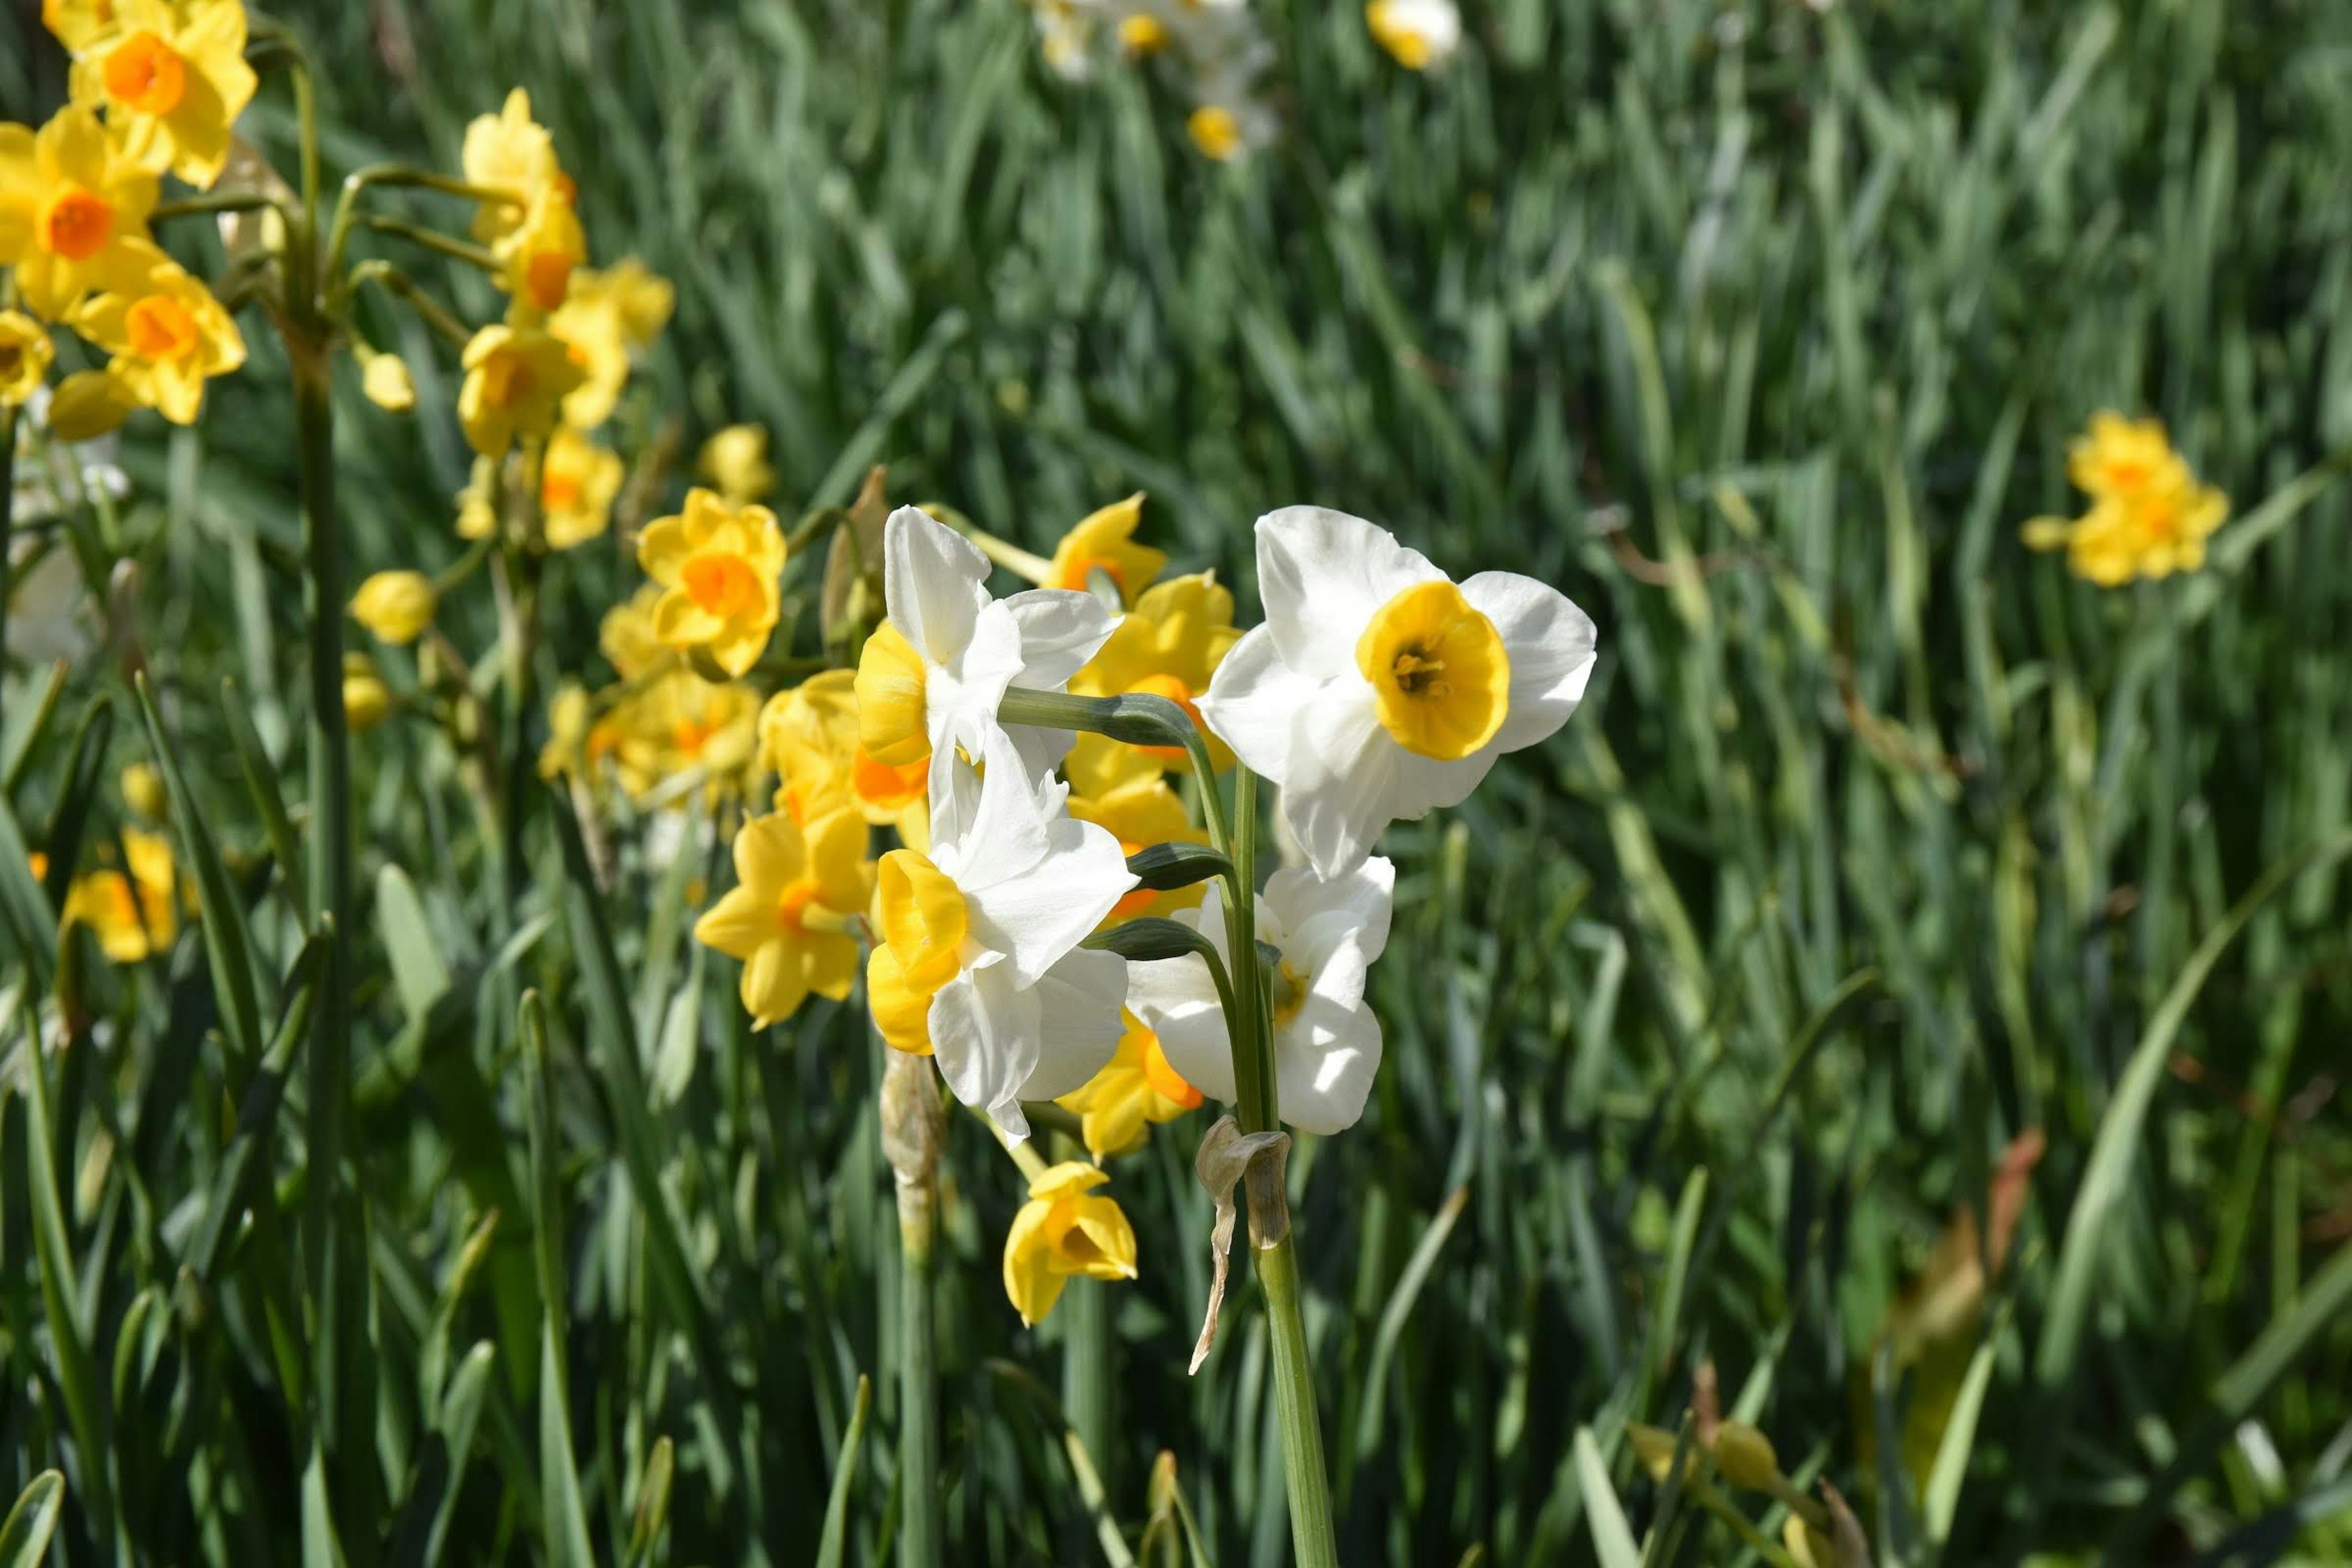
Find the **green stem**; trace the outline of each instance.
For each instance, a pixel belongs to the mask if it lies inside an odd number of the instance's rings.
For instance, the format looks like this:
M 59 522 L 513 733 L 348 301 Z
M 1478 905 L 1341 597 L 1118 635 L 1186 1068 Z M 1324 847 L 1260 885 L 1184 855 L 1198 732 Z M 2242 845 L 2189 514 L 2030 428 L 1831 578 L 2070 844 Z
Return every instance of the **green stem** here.
M 159 204 L 148 214 L 151 223 L 187 216 L 214 215 L 273 210 L 290 226 L 295 216 L 281 204 L 270 197 L 252 193 L 217 193 L 189 197 Z
M 0 721 L 5 721 L 5 699 L 6 663 L 6 620 L 11 592 L 11 558 L 13 526 L 14 469 L 18 412 L 15 406 L 0 407 Z
M 1067 1419 L 1108 1486 L 1113 1486 L 1114 1446 L 1113 1300 L 1111 1285 L 1104 1281 L 1079 1278 L 1068 1281 L 1061 1309 L 1066 1321 L 1063 1373 L 1063 1405 Z M 1083 1159 L 1085 1151 L 1065 1137 L 1057 1137 L 1057 1158 Z
M 940 1491 L 940 1446 L 936 1350 L 934 1330 L 933 1248 L 936 1228 L 937 1184 L 935 1173 L 916 1183 L 899 1184 L 898 1203 L 901 1251 L 899 1320 L 901 1340 L 900 1434 L 900 1490 L 902 1509 L 898 1544 L 899 1568 L 940 1568 L 944 1562 Z
M 1253 1247 L 1257 1279 L 1265 1297 L 1274 1353 L 1275 1388 L 1295 1557 L 1298 1568 L 1336 1568 L 1339 1561 L 1318 1412 L 1300 1305 L 1300 1287 L 1294 1243 L 1287 1235 L 1271 1247 Z
M 500 262 L 488 248 L 468 242 L 458 240 L 407 220 L 370 214 L 361 216 L 357 222 L 373 230 L 401 238 L 445 257 L 468 264 L 494 275 L 503 269 Z
M 496 201 L 518 205 L 513 193 L 398 164 L 374 164 L 354 172 L 344 180 L 330 235 L 322 274 L 331 290 L 341 272 L 351 230 L 358 217 L 358 197 L 371 185 L 422 187 L 481 202 Z
M 462 352 L 473 335 L 461 321 L 432 298 L 404 271 L 387 261 L 372 260 L 352 270 L 346 293 L 372 282 L 408 305 L 446 341 Z

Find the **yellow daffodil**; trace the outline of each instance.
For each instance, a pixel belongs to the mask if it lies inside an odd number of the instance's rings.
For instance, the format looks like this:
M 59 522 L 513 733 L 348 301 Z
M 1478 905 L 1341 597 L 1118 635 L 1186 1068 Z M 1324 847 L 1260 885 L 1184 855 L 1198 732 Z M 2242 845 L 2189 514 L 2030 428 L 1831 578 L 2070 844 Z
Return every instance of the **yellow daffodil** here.
M 127 828 L 122 837 L 129 869 L 104 868 L 74 879 L 61 910 L 64 923 L 88 928 L 109 960 L 118 963 L 135 963 L 167 948 L 177 933 L 179 917 L 174 861 L 168 841 L 160 836 Z
M 1130 1013 L 1122 1013 L 1124 1031 L 1111 1061 L 1080 1089 L 1060 1097 L 1056 1103 L 1081 1115 L 1083 1142 L 1097 1163 L 1141 1146 L 1147 1125 L 1170 1122 L 1202 1102 L 1202 1092 L 1182 1078 L 1170 1063 L 1155 1035 Z
M 526 221 L 534 200 L 545 193 L 567 194 L 569 186 L 555 153 L 551 134 L 532 119 L 529 92 L 519 87 L 510 91 L 499 113 L 478 116 L 467 128 L 461 149 L 461 166 L 467 183 L 506 193 L 504 199 L 482 201 L 472 228 L 476 238 L 495 250 Z
M 566 300 L 572 271 L 585 260 L 585 234 L 566 195 L 553 184 L 541 187 L 528 203 L 522 221 L 500 238 L 492 250 L 503 266 L 496 280 L 519 301 L 543 314 L 558 310 Z
M 564 681 L 548 703 L 549 738 L 542 747 L 537 763 L 540 778 L 551 781 L 571 771 L 592 776 L 596 766 L 613 754 L 621 741 L 619 727 L 609 715 L 599 718 L 594 711 L 594 700 L 579 682 Z
M 690 489 L 681 514 L 657 520 L 640 533 L 637 551 L 640 566 L 667 591 L 654 608 L 655 635 L 674 649 L 702 649 L 729 675 L 740 678 L 762 653 L 780 613 L 779 577 L 785 562 L 785 540 L 775 515 L 763 506 L 732 507 L 714 491 Z
M 89 297 L 68 314 L 68 325 L 112 355 L 109 371 L 138 404 L 153 407 L 174 424 L 191 425 L 200 411 L 207 379 L 233 372 L 244 363 L 247 350 L 232 318 L 204 283 L 146 240 L 131 240 L 121 248 L 119 272 L 107 280 L 105 292 Z
M 677 654 L 660 640 L 655 630 L 654 609 L 666 592 L 658 584 L 642 584 L 630 598 L 608 609 L 599 624 L 599 649 L 623 680 L 635 680 L 677 663 Z
M 42 0 L 43 24 L 72 55 L 80 55 L 110 39 L 121 30 L 121 0 Z
M 1207 572 L 1171 579 L 1144 590 L 1094 658 L 1070 679 L 1070 691 L 1088 696 L 1146 694 L 1168 698 L 1185 711 L 1206 737 L 1213 764 L 1220 770 L 1231 766 L 1233 753 L 1202 725 L 1195 700 L 1208 689 L 1217 668 L 1242 634 L 1234 625 L 1234 595 Z M 1118 766 L 1107 754 L 1129 749 L 1098 735 L 1080 735 L 1072 758 L 1072 778 L 1084 789 L 1094 790 L 1105 768 Z M 1181 770 L 1190 764 L 1182 746 L 1137 748 L 1164 769 Z
M 552 550 L 567 550 L 605 533 L 625 469 L 620 456 L 567 426 L 557 429 L 547 444 L 541 464 L 541 514 L 546 544 Z
M 232 125 L 254 95 L 257 78 L 244 58 L 247 27 L 243 0 L 113 0 L 115 33 L 78 58 L 69 80 L 75 102 L 105 109 L 110 128 L 120 134 L 129 156 L 151 171 L 173 173 L 197 187 L 211 187 L 229 158 Z
M 48 409 L 49 430 L 56 438 L 68 442 L 89 440 L 117 429 L 141 403 L 133 392 L 111 369 L 76 372 L 58 384 Z
M 362 393 L 371 402 L 388 412 L 405 413 L 415 408 L 415 394 L 413 379 L 405 362 L 395 353 L 379 352 L 356 344 L 361 363 Z
M 673 312 L 676 295 L 672 285 L 631 257 L 604 270 L 581 268 L 572 273 L 568 293 L 548 321 L 548 330 L 567 344 L 584 373 L 583 384 L 563 401 L 563 419 L 583 432 L 602 425 L 610 416 L 630 370 L 632 352 L 649 347 Z
M 2171 447 L 2160 423 L 2104 412 L 2092 417 L 2087 432 L 2070 447 L 2069 476 L 2092 500 L 2089 510 L 2079 519 L 2037 518 L 2025 524 L 2022 537 L 2031 549 L 2066 551 L 2074 574 L 2101 586 L 2118 586 L 2138 577 L 2156 579 L 2203 566 L 2208 539 L 2229 517 L 2229 500 L 2216 489 L 2199 481 L 2185 459 Z
M 1069 1162 L 1048 1168 L 1030 1184 L 1030 1200 L 1017 1213 L 1007 1233 L 1003 1274 L 1007 1295 L 1026 1325 L 1034 1326 L 1053 1310 L 1068 1279 L 1076 1275 L 1103 1280 L 1133 1279 L 1137 1275 L 1137 1243 L 1130 1222 L 1114 1199 L 1092 1192 L 1109 1179 L 1102 1171 L 1083 1163 Z
M 458 399 L 458 414 L 468 441 L 478 452 L 493 458 L 504 456 L 517 436 L 545 435 L 555 426 L 560 403 L 581 384 L 583 374 L 562 342 L 541 330 L 498 324 L 480 329 L 469 342 L 460 361 L 467 373 Z
M 1154 582 L 1168 560 L 1165 552 L 1135 543 L 1132 537 L 1140 519 L 1143 494 L 1139 492 L 1087 515 L 1056 543 L 1043 586 L 1086 591 L 1097 573 L 1108 578 L 1124 602 L 1132 600 Z
M 1461 34 L 1460 16 L 1453 0 L 1371 0 L 1365 9 L 1368 27 L 1375 40 L 1402 66 L 1417 72 L 1443 64 L 1457 48 Z
M 1182 801 L 1154 768 L 1127 779 L 1100 795 L 1072 795 L 1067 803 L 1072 816 L 1102 826 L 1119 840 L 1122 853 L 1130 857 L 1150 845 L 1177 842 L 1203 843 L 1207 836 L 1193 826 Z M 1124 895 L 1103 920 L 1103 930 L 1141 916 L 1166 916 L 1201 903 L 1203 889 L 1196 885 L 1161 891 L 1139 887 Z
M 346 730 L 354 734 L 363 733 L 375 728 L 389 715 L 393 703 L 392 694 L 383 681 L 372 660 L 364 654 L 353 652 L 344 656 L 341 687 Z
M 351 613 L 376 638 L 390 645 L 404 646 L 415 642 L 431 625 L 436 607 L 436 593 L 431 578 L 415 571 L 384 571 L 371 575 L 360 586 L 350 603 Z
M 865 858 L 868 826 L 858 814 L 842 808 L 802 825 L 782 811 L 746 823 L 734 840 L 733 858 L 739 884 L 701 917 L 694 929 L 697 940 L 743 963 L 740 997 L 758 1029 L 792 1016 L 810 994 L 844 1000 L 853 987 L 858 966 L 858 942 L 850 930 L 873 896 L 873 865 Z
M 764 499 L 773 491 L 776 476 L 767 458 L 769 437 L 764 427 L 752 424 L 739 424 L 719 430 L 706 441 L 698 456 L 698 469 L 732 504 L 740 505 Z
M 759 724 L 761 765 L 778 775 L 775 805 L 803 822 L 844 805 L 854 807 L 866 823 L 893 826 L 905 845 L 919 850 L 929 848 L 928 762 L 894 766 L 876 762 L 860 743 L 853 671 L 831 669 L 771 698 L 762 710 Z
M 593 760 L 609 748 L 623 786 L 631 798 L 642 800 L 672 781 L 698 769 L 706 777 L 712 795 L 728 795 L 741 792 L 756 752 L 757 693 L 741 683 L 713 684 L 682 668 L 667 670 L 608 711 L 606 729 L 590 731 L 589 752 Z
M 118 777 L 118 787 L 126 805 L 135 814 L 150 820 L 162 821 L 168 814 L 168 796 L 163 779 L 152 763 L 134 763 L 122 767 Z
M 24 312 L 0 310 L 0 407 L 21 406 L 43 385 L 54 356 L 54 348 L 46 327 Z
M 36 314 L 55 320 L 121 270 L 125 241 L 145 238 L 148 216 L 157 199 L 157 176 L 142 166 L 88 107 L 75 105 L 62 110 L 37 133 L 19 124 L 0 124 L 0 265 L 13 266 L 22 302 Z

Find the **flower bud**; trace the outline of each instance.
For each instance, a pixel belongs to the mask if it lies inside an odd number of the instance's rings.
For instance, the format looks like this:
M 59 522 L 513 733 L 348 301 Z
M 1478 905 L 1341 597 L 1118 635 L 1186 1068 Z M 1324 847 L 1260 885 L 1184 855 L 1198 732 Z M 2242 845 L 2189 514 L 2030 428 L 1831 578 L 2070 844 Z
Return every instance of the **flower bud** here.
M 363 582 L 351 602 L 351 612 L 375 637 L 390 645 L 404 646 L 415 641 L 432 622 L 437 599 L 431 579 L 413 570 L 377 573 Z
M 150 820 L 161 820 L 168 815 L 168 796 L 161 777 L 152 764 L 136 763 L 124 766 L 117 780 L 122 798 L 133 813 Z
M 408 367 L 397 354 L 373 352 L 363 347 L 359 350 L 362 362 L 362 382 L 363 393 L 372 403 L 390 412 L 405 413 L 414 408 L 416 393 Z
M 56 438 L 68 442 L 86 441 L 116 430 L 137 405 L 127 387 L 109 371 L 92 370 L 69 374 L 58 384 L 49 409 L 50 431 Z
M 346 730 L 352 733 L 362 733 L 381 723 L 390 711 L 392 698 L 371 660 L 363 654 L 353 653 L 345 655 L 342 679 L 342 696 Z
M 1727 1483 L 1740 1490 L 1772 1492 L 1780 1481 L 1780 1472 L 1774 1448 L 1768 1437 L 1757 1428 L 1738 1421 L 1726 1421 L 1717 1429 L 1712 1451 L 1717 1468 Z

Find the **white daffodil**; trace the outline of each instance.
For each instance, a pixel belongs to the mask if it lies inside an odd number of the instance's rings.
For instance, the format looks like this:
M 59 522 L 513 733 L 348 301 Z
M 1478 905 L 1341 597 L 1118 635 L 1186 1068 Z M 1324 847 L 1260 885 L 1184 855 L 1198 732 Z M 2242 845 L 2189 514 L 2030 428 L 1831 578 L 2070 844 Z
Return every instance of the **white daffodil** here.
M 1003 731 L 992 729 L 981 738 L 984 773 L 948 751 L 935 771 L 931 852 L 894 849 L 879 863 L 877 902 L 882 936 L 868 962 L 868 995 L 877 1026 L 891 1047 L 935 1057 L 942 1076 L 960 1100 L 988 1113 L 1014 1139 L 1028 1135 L 1021 1100 L 1049 1100 L 1081 1088 L 1111 1058 L 1122 1033 L 1127 964 L 1115 954 L 1077 946 L 1136 881 L 1114 835 L 1066 812 L 1066 786 L 1032 770 Z
M 1370 0 L 1366 8 L 1367 26 L 1377 42 L 1401 64 L 1412 70 L 1426 70 L 1441 65 L 1454 54 L 1461 39 L 1461 18 L 1454 0 Z
M 914 507 L 900 507 L 887 521 L 884 543 L 887 619 L 866 643 L 855 683 L 862 744 L 873 760 L 897 767 L 934 756 L 934 779 L 959 747 L 974 760 L 984 756 L 987 737 L 1003 732 L 995 713 L 1008 686 L 1058 692 L 1109 637 L 1118 620 L 1091 593 L 1034 588 L 995 601 L 985 589 L 989 561 L 962 535 Z M 1070 731 L 1022 727 L 1012 733 L 1024 765 L 1033 776 L 1050 772 L 1073 743 Z
M 1482 573 L 1457 585 L 1425 558 L 1368 521 L 1322 508 L 1291 507 L 1263 516 L 1255 525 L 1259 585 L 1266 619 L 1230 650 L 1197 706 L 1213 731 L 1254 770 L 1281 784 L 1283 818 L 1318 872 L 1335 879 L 1362 861 L 1384 826 L 1462 802 L 1501 755 L 1548 739 L 1577 709 L 1593 666 L 1596 636 L 1591 619 L 1556 589 L 1515 573 Z
M 1383 1051 L 1381 1027 L 1363 998 L 1368 969 L 1384 949 L 1390 928 L 1395 870 L 1389 859 L 1374 857 L 1328 881 L 1305 868 L 1286 868 L 1273 876 L 1255 904 L 1257 940 L 1280 954 L 1272 976 L 1273 1044 L 1281 1120 L 1303 1131 L 1331 1134 L 1359 1121 Z M 1200 1090 L 1229 1102 L 1237 1098 L 1226 1023 L 1210 972 L 1200 955 L 1129 965 L 1129 1005 L 1157 1036 L 1171 1067 Z M 1224 959 L 1229 957 L 1221 883 L 1212 883 L 1200 908 L 1172 917 L 1203 933 Z

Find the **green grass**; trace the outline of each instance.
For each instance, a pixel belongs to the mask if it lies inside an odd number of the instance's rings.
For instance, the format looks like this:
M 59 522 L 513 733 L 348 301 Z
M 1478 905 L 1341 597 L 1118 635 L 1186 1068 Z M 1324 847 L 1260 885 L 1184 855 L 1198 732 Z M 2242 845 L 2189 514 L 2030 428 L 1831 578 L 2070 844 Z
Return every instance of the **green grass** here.
M 597 255 L 638 254 L 680 285 L 679 312 L 625 416 L 635 439 L 692 439 L 738 417 L 771 426 L 783 511 L 846 501 L 867 466 L 1030 548 L 1136 487 L 1155 542 L 1247 584 L 1250 519 L 1307 500 L 1379 520 L 1457 573 L 1507 567 L 1558 582 L 1600 622 L 1602 661 L 1583 711 L 1458 810 L 1396 831 L 1397 932 L 1373 982 L 1389 1054 L 1363 1124 L 1294 1150 L 1288 1169 L 1345 1562 L 1739 1562 L 1732 1533 L 1635 1466 L 1625 1423 L 1676 1427 L 1703 1364 L 1795 1475 L 1832 1479 L 1886 1563 L 2352 1561 L 2352 1126 L 2340 1084 L 2352 993 L 2345 834 L 2352 817 L 2352 496 L 2333 467 L 2352 446 L 2352 51 L 2333 4 L 1651 5 L 1579 0 L 1470 4 L 1464 56 L 1426 80 L 1380 56 L 1353 5 L 1267 5 L 1284 137 L 1235 170 L 1194 156 L 1171 85 L 1125 70 L 1076 89 L 1045 74 L 1020 5 L 383 0 L 290 16 L 319 52 L 331 175 L 384 156 L 452 165 L 464 123 L 520 82 L 559 138 Z M 304 829 L 299 550 L 286 363 L 248 314 L 255 359 L 192 435 L 134 430 L 135 500 L 102 542 L 134 565 L 114 651 L 79 665 L 0 816 L 0 1032 L 11 1055 L 0 1141 L 0 1493 L 64 1471 L 55 1561 L 240 1562 L 383 1562 L 783 1563 L 879 1560 L 896 1530 L 898 1247 L 862 1019 L 822 1004 L 761 1037 L 682 936 L 698 864 L 649 865 L 625 824 L 620 885 L 600 899 L 542 811 L 518 903 L 504 900 L 446 742 L 398 723 L 355 744 L 361 912 L 344 933 L 356 1089 L 340 1298 L 309 1281 L 299 885 L 272 850 Z M 1073 1452 L 1058 1405 L 1072 1305 L 1024 1332 L 997 1286 L 997 1250 L 1023 1185 L 981 1125 L 959 1115 L 945 1164 L 937 1308 L 950 1562 L 1107 1561 L 1100 1525 L 1174 1543 L 1160 1452 L 1215 1563 L 1286 1560 L 1266 1325 L 1244 1269 L 1208 1365 L 1183 1374 L 1209 1275 L 1193 1118 L 1114 1169 L 1142 1241 L 1143 1279 L 1107 1291 L 1118 1359 L 1104 1442 Z M 153 751 L 124 668 L 143 653 L 205 899 L 205 931 L 136 970 L 66 952 L 96 1034 L 37 1064 L 22 1024 L 54 956 L 17 846 L 118 829 L 113 769 Z M 2156 413 L 2237 512 L 2199 578 L 2101 593 L 2016 543 L 2025 517 L 2066 510 L 2065 441 L 2101 406 Z M 417 366 L 421 416 L 396 421 L 339 384 L 337 442 L 355 570 L 449 563 L 465 460 L 449 355 L 393 314 L 367 318 Z M 1907 1369 L 1877 1353 L 1891 1309 L 2026 1128 L 2048 1139 L 1983 1313 Z M 541 679 L 597 672 L 593 628 L 635 571 L 614 545 L 565 556 L 551 579 Z M 307 1477 L 301 1420 L 322 1316 L 342 1331 L 336 1483 Z M 16 15 L 0 23 L 0 105 L 21 119 L 55 104 L 62 67 Z M 247 129 L 290 169 L 291 100 L 272 81 Z M 468 321 L 499 309 L 478 279 L 418 270 Z M 18 670 L 6 688 L 9 758 L 46 677 Z M 478 593 L 451 623 L 469 649 L 496 636 Z M 1907 1420 L 1927 1428 L 1916 1476 L 1895 1458 Z

